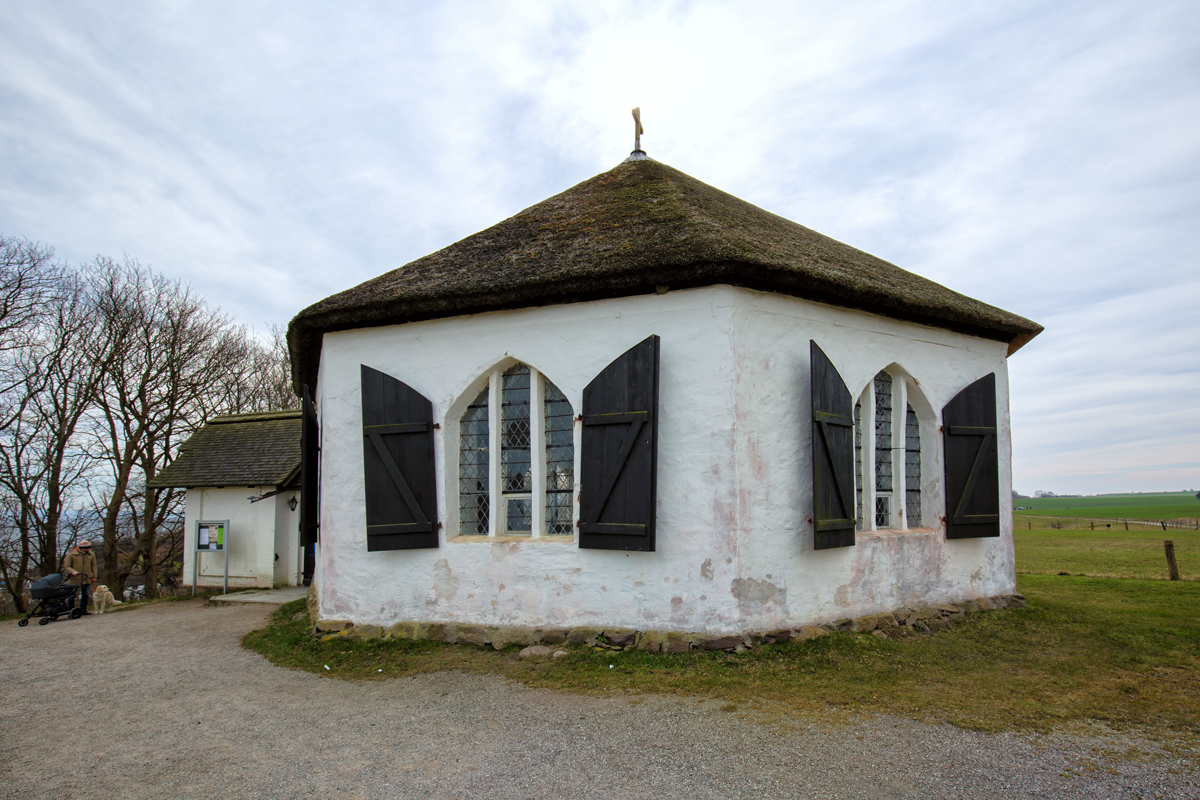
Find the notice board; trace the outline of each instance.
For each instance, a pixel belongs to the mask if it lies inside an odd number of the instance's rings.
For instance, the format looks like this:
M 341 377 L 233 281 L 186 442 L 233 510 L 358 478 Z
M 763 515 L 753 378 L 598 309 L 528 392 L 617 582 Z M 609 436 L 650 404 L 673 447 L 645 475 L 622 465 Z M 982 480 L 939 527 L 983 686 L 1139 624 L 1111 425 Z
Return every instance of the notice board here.
M 192 578 L 193 596 L 196 592 L 196 586 L 199 573 L 200 553 L 218 553 L 222 554 L 224 572 L 223 585 L 223 591 L 228 594 L 228 576 L 229 572 L 228 551 L 229 520 L 199 520 L 195 525 L 194 552 Z
M 224 550 L 226 525 L 224 521 L 218 522 L 199 522 L 197 526 L 197 550 L 219 551 Z

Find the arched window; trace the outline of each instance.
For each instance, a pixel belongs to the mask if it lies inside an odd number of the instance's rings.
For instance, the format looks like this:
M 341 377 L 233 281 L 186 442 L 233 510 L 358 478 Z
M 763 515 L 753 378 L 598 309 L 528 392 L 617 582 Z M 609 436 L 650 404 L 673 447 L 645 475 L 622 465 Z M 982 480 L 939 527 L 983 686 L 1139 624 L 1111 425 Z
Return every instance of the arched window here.
M 905 379 L 893 376 L 889 371 L 881 371 L 870 382 L 854 407 L 856 516 L 856 530 L 921 527 L 921 448 L 919 419 L 908 401 L 908 385 Z M 872 466 L 868 485 L 864 486 L 864 467 L 867 463 Z M 865 430 L 863 424 L 864 408 L 872 424 Z M 863 514 L 868 508 L 872 514 L 869 519 Z
M 505 371 L 502 376 L 501 429 L 501 473 L 503 528 L 507 533 L 524 534 L 532 531 L 532 497 L 533 485 L 530 418 L 531 388 L 531 369 L 525 365 L 517 364 Z
M 546 454 L 546 534 L 551 535 L 572 535 L 572 499 L 574 487 L 574 470 L 573 411 L 565 396 L 548 380 L 544 381 L 545 450 Z
M 466 535 L 486 535 L 489 529 L 490 507 L 490 479 L 488 399 L 489 391 L 486 385 L 460 419 L 459 467 L 460 533 Z
M 921 503 L 921 447 L 918 418 L 910 403 L 906 405 L 905 442 L 905 508 L 907 525 L 909 528 L 922 527 Z
M 885 372 L 880 372 L 874 379 L 874 428 L 875 524 L 876 528 L 892 528 L 893 455 L 892 450 L 892 434 L 893 382 L 891 376 Z
M 494 371 L 474 402 L 463 412 L 459 425 L 459 535 L 486 535 L 569 536 L 573 534 L 574 458 L 574 413 L 564 394 L 550 381 L 528 365 L 517 363 L 502 371 Z
M 863 475 L 862 471 L 863 455 L 863 439 L 861 422 L 862 402 L 860 401 L 855 403 L 854 412 L 854 432 L 855 466 L 856 514 L 856 530 L 864 530 L 863 505 Z

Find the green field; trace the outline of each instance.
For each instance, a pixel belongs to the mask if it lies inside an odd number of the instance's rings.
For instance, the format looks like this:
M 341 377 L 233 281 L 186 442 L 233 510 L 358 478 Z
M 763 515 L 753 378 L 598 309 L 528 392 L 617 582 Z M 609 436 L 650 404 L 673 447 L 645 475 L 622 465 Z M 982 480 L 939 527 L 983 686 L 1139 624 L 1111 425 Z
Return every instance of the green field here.
M 1166 579 L 1168 574 L 1163 542 L 1168 538 L 1174 542 L 1177 563 L 1183 580 L 1200 580 L 1200 531 L 1172 530 L 1168 532 L 1158 531 L 1023 530 L 1017 529 L 1014 533 L 1017 573 L 1033 575 L 1059 575 L 1064 573 L 1079 576 Z
M 1013 510 L 1016 516 L 1035 515 L 1039 516 L 1092 517 L 1100 519 L 1200 519 L 1200 502 L 1192 491 L 1161 493 L 1119 494 L 1066 498 L 1014 498 L 1013 507 L 1024 506 L 1024 510 Z

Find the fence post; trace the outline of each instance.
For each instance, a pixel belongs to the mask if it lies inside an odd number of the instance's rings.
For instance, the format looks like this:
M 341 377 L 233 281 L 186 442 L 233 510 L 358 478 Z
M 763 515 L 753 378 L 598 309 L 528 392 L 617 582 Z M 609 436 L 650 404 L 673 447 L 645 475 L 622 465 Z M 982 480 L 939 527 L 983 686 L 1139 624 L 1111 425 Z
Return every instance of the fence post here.
M 1175 556 L 1174 545 L 1173 540 L 1165 540 L 1164 545 L 1165 553 L 1168 564 L 1169 572 L 1169 579 L 1172 581 L 1178 581 L 1180 578 Z

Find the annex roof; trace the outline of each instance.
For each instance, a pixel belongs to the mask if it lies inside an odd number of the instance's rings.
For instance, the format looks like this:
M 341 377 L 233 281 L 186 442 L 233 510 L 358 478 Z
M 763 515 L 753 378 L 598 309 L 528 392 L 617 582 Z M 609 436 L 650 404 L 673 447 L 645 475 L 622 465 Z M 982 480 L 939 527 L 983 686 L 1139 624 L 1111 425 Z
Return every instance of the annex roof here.
M 301 411 L 295 410 L 231 415 L 212 418 L 181 446 L 179 456 L 147 483 L 151 487 L 165 487 L 286 486 L 297 476 L 300 466 Z
M 301 311 L 290 323 L 288 333 L 295 389 L 315 387 L 323 333 L 491 311 L 655 293 L 657 287 L 676 289 L 723 284 L 789 295 L 946 329 L 1007 343 L 1010 355 L 1043 330 L 1037 323 L 961 294 L 723 192 L 661 162 L 645 157 L 629 160 L 463 240 L 319 302 Z

